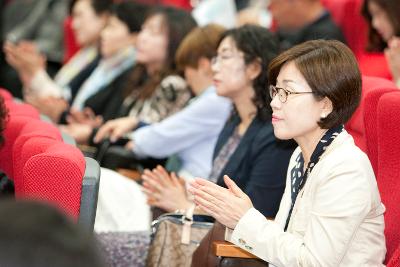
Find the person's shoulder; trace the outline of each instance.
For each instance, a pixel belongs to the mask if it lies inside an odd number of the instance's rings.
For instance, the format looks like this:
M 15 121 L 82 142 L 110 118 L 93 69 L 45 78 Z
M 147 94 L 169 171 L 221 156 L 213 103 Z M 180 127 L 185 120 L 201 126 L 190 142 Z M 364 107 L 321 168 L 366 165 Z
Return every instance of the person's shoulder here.
M 329 12 L 327 12 L 321 16 L 318 20 L 311 24 L 307 27 L 306 32 L 306 38 L 311 39 L 317 39 L 336 40 L 340 41 L 345 42 L 345 39 L 343 34 L 340 28 L 333 20 Z
M 373 177 L 373 172 L 371 164 L 366 154 L 359 148 L 355 144 L 353 139 L 350 134 L 345 131 L 339 135 L 336 141 L 335 139 L 325 153 L 327 153 L 324 161 L 325 168 L 329 169 L 333 172 L 341 172 L 343 171 L 360 173 L 360 177 L 364 174 L 368 176 L 372 175 Z

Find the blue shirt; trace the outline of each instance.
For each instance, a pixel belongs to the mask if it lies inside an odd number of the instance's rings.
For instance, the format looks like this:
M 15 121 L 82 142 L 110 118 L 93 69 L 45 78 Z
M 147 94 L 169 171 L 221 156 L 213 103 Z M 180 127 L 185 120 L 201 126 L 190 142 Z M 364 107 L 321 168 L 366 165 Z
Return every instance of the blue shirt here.
M 229 99 L 217 95 L 214 86 L 208 88 L 185 108 L 179 112 L 160 122 L 138 129 L 130 135 L 134 142 L 134 151 L 138 156 L 147 157 L 162 158 L 177 154 L 182 162 L 182 170 L 189 173 L 193 176 L 200 177 L 208 177 L 211 171 L 213 151 L 219 134 L 231 112 L 231 103 Z

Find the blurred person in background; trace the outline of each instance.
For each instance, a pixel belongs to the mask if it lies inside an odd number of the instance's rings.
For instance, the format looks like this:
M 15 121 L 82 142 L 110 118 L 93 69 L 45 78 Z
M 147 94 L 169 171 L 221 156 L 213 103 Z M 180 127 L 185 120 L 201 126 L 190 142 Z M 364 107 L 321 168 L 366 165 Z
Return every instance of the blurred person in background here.
M 46 71 L 45 65 L 45 57 L 29 43 L 22 42 L 17 45 L 10 42 L 6 42 L 4 48 L 8 63 L 16 69 L 24 85 L 24 97 L 27 102 L 35 106 L 42 113 L 48 116 L 55 122 L 59 121 L 62 114 L 72 102 L 80 89 L 86 80 L 92 73 L 99 63 L 100 57 L 98 49 L 100 38 L 100 34 L 107 22 L 112 4 L 112 0 L 78 0 L 73 2 L 72 11 L 73 20 L 72 25 L 77 41 L 81 48 L 76 55 L 62 67 L 53 80 Z
M 132 2 L 121 2 L 114 5 L 111 11 L 109 19 L 106 26 L 101 33 L 100 52 L 102 57 L 99 64 L 79 90 L 66 117 L 67 125 L 60 126 L 63 132 L 67 132 L 80 144 L 87 142 L 92 132 L 93 128 L 100 126 L 103 122 L 115 118 L 119 109 L 123 102 L 124 98 L 124 90 L 135 65 L 136 59 L 136 40 L 149 7 L 148 6 Z
M 42 0 L 38 1 L 32 0 L 13 0 L 6 3 L 1 9 L 2 16 L 1 20 L 2 29 L 1 33 L 2 39 L 16 44 L 22 41 L 29 44 L 44 55 L 46 59 L 46 68 L 50 75 L 54 75 L 58 71 L 61 66 L 64 53 L 63 40 L 63 22 L 68 12 L 69 0 Z M 4 61 L 4 56 L 2 53 L 0 61 L 1 62 L 0 87 L 6 88 L 16 97 L 22 98 L 21 83 L 16 72 Z
M 345 39 L 340 29 L 333 21 L 329 13 L 323 6 L 320 0 L 269 0 L 269 7 L 273 20 L 276 24 L 276 33 L 280 42 L 281 50 L 285 50 L 293 46 L 309 40 L 322 39 L 331 40 L 331 39 L 345 42 Z
M 105 139 L 109 138 L 111 142 L 115 142 L 125 134 L 139 127 L 161 121 L 182 109 L 191 97 L 191 93 L 185 80 L 181 77 L 182 73 L 177 67 L 175 61 L 175 54 L 178 47 L 185 36 L 197 25 L 191 14 L 183 10 L 170 7 L 164 7 L 160 6 L 152 9 L 145 20 L 137 39 L 137 53 L 136 55 L 137 63 L 126 86 L 126 96 L 122 105 L 118 113 L 118 118 L 107 122 L 94 132 L 94 142 L 99 143 Z
M 399 88 L 400 86 L 400 2 L 396 0 L 365 0 L 362 9 L 362 13 L 367 22 L 368 28 L 368 41 L 367 50 L 375 52 L 384 52 L 392 75 L 393 80 Z

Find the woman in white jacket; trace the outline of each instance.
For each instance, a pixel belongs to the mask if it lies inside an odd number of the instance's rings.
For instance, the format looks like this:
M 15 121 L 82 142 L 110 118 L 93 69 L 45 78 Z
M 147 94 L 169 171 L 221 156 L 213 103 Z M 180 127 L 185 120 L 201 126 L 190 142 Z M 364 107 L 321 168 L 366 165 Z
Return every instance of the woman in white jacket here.
M 190 190 L 195 196 L 195 203 L 229 228 L 227 239 L 271 264 L 279 266 L 383 266 L 385 255 L 384 220 L 383 215 L 385 208 L 381 202 L 374 174 L 367 156 L 355 146 L 353 139 L 343 128 L 343 124 L 349 119 L 359 104 L 361 93 L 361 76 L 354 57 L 350 50 L 340 42 L 318 40 L 304 43 L 286 51 L 272 61 L 269 70 L 271 105 L 273 112 L 272 121 L 276 137 L 280 139 L 294 139 L 299 146 L 292 155 L 287 174 L 286 188 L 275 221 L 268 220 L 255 209 L 250 200 L 234 183 L 229 177 L 225 176 L 226 190 L 202 179 L 197 179 Z

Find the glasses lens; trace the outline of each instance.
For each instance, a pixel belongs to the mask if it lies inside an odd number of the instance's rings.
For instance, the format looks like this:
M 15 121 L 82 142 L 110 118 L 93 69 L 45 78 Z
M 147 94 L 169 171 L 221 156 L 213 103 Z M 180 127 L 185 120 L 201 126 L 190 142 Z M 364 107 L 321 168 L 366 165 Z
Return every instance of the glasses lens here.
M 279 98 L 282 103 L 286 102 L 287 97 L 287 93 L 286 92 L 283 88 L 279 88 L 278 91 Z

